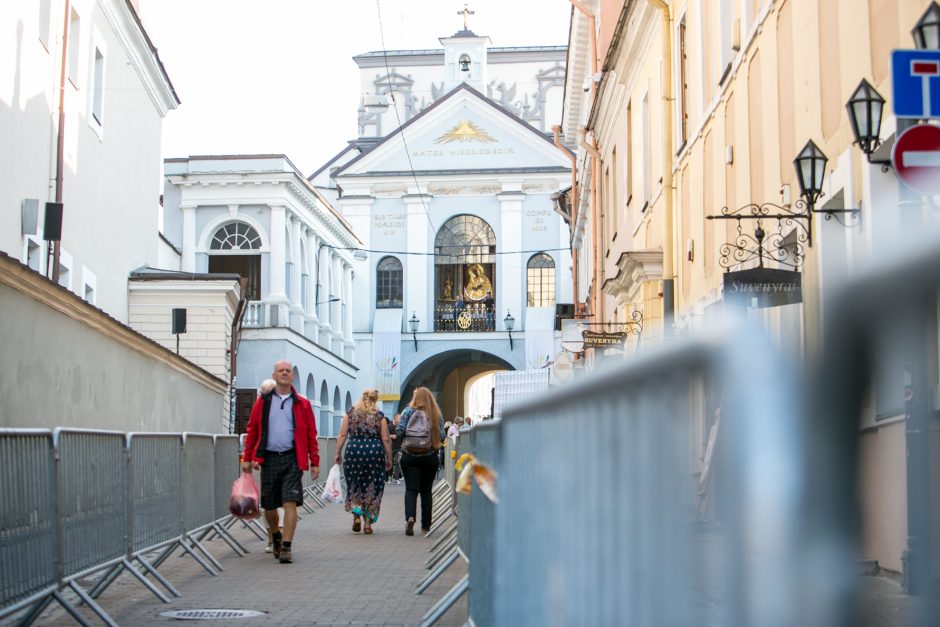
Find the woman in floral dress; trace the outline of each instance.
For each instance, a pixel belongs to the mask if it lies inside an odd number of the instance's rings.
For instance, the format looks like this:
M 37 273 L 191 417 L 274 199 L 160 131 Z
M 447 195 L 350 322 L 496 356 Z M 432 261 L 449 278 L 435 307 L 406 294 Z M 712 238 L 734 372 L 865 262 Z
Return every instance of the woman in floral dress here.
M 346 511 L 353 513 L 352 531 L 372 534 L 372 525 L 378 518 L 385 485 L 386 473 L 392 466 L 392 452 L 386 420 L 377 411 L 378 390 L 368 389 L 363 392 L 360 400 L 344 416 L 337 440 L 337 451 L 335 462 L 340 464 L 340 453 L 346 444 L 342 462 L 347 486 Z

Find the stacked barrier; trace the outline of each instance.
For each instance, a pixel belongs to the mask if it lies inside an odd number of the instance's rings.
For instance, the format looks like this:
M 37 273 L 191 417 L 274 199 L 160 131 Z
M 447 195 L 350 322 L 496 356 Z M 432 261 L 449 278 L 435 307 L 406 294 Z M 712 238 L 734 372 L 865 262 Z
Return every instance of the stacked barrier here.
M 164 602 L 170 601 L 154 580 L 176 597 L 180 594 L 156 569 L 178 547 L 213 574 L 222 568 L 201 542 L 211 533 L 223 538 L 240 556 L 247 552 L 224 527 L 233 519 L 228 512 L 228 497 L 232 481 L 238 476 L 238 437 L 200 434 L 136 433 L 71 429 L 44 430 L 0 429 L 0 470 L 5 471 L 6 487 L 0 495 L 0 620 L 16 613 L 18 624 L 29 625 L 55 600 L 82 625 L 88 621 L 62 593 L 67 588 L 107 625 L 115 624 L 95 600 L 124 571 Z M 78 583 L 88 578 L 95 580 L 89 590 Z

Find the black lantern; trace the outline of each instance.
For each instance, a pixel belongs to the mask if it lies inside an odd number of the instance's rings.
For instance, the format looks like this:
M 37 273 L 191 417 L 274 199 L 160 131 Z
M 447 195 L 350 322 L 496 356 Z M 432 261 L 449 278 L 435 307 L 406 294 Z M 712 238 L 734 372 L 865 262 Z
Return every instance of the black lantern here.
M 810 139 L 793 162 L 795 167 L 802 196 L 804 196 L 811 212 L 816 202 L 823 193 L 823 186 L 826 165 L 828 160 L 824 153 Z
M 915 42 L 917 48 L 923 50 L 940 50 L 940 5 L 933 1 L 928 8 L 918 21 L 911 33 Z
M 459 62 L 460 70 L 463 72 L 470 72 L 470 57 L 465 54 L 460 57 Z
M 417 351 L 417 343 L 416 334 L 419 327 L 420 322 L 416 315 L 414 311 L 412 316 L 409 320 L 409 325 L 413 336 L 415 351 Z
M 509 310 L 507 310 L 507 315 L 504 319 L 504 325 L 508 332 L 509 336 L 510 346 L 510 350 L 513 350 L 512 332 L 514 328 L 514 324 L 515 320 L 512 316 Z
M 855 138 L 855 142 L 870 160 L 871 155 L 880 145 L 880 130 L 885 100 L 872 86 L 867 80 L 863 79 L 846 104 L 846 108 Z

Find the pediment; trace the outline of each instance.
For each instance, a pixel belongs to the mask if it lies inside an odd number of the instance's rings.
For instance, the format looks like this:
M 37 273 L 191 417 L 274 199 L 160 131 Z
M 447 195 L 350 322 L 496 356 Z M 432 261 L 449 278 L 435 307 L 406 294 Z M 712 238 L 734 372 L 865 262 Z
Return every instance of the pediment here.
M 334 176 L 338 180 L 351 176 L 390 176 L 414 171 L 433 176 L 436 171 L 443 175 L 457 172 L 490 171 L 500 169 L 518 171 L 566 171 L 570 169 L 570 160 L 539 131 L 467 85 L 463 84 L 397 130 L 385 137 L 371 150 L 345 166 Z

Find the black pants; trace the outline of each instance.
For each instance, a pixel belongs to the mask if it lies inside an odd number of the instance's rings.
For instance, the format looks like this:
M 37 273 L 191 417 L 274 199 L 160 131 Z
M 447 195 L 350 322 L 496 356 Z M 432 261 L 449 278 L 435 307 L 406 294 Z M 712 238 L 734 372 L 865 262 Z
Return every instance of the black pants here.
M 406 490 L 405 495 L 405 519 L 416 518 L 418 493 L 421 497 L 421 529 L 429 529 L 431 525 L 432 495 L 432 489 L 438 466 L 438 456 L 437 451 L 424 455 L 412 455 L 402 450 L 400 466 L 405 479 Z

